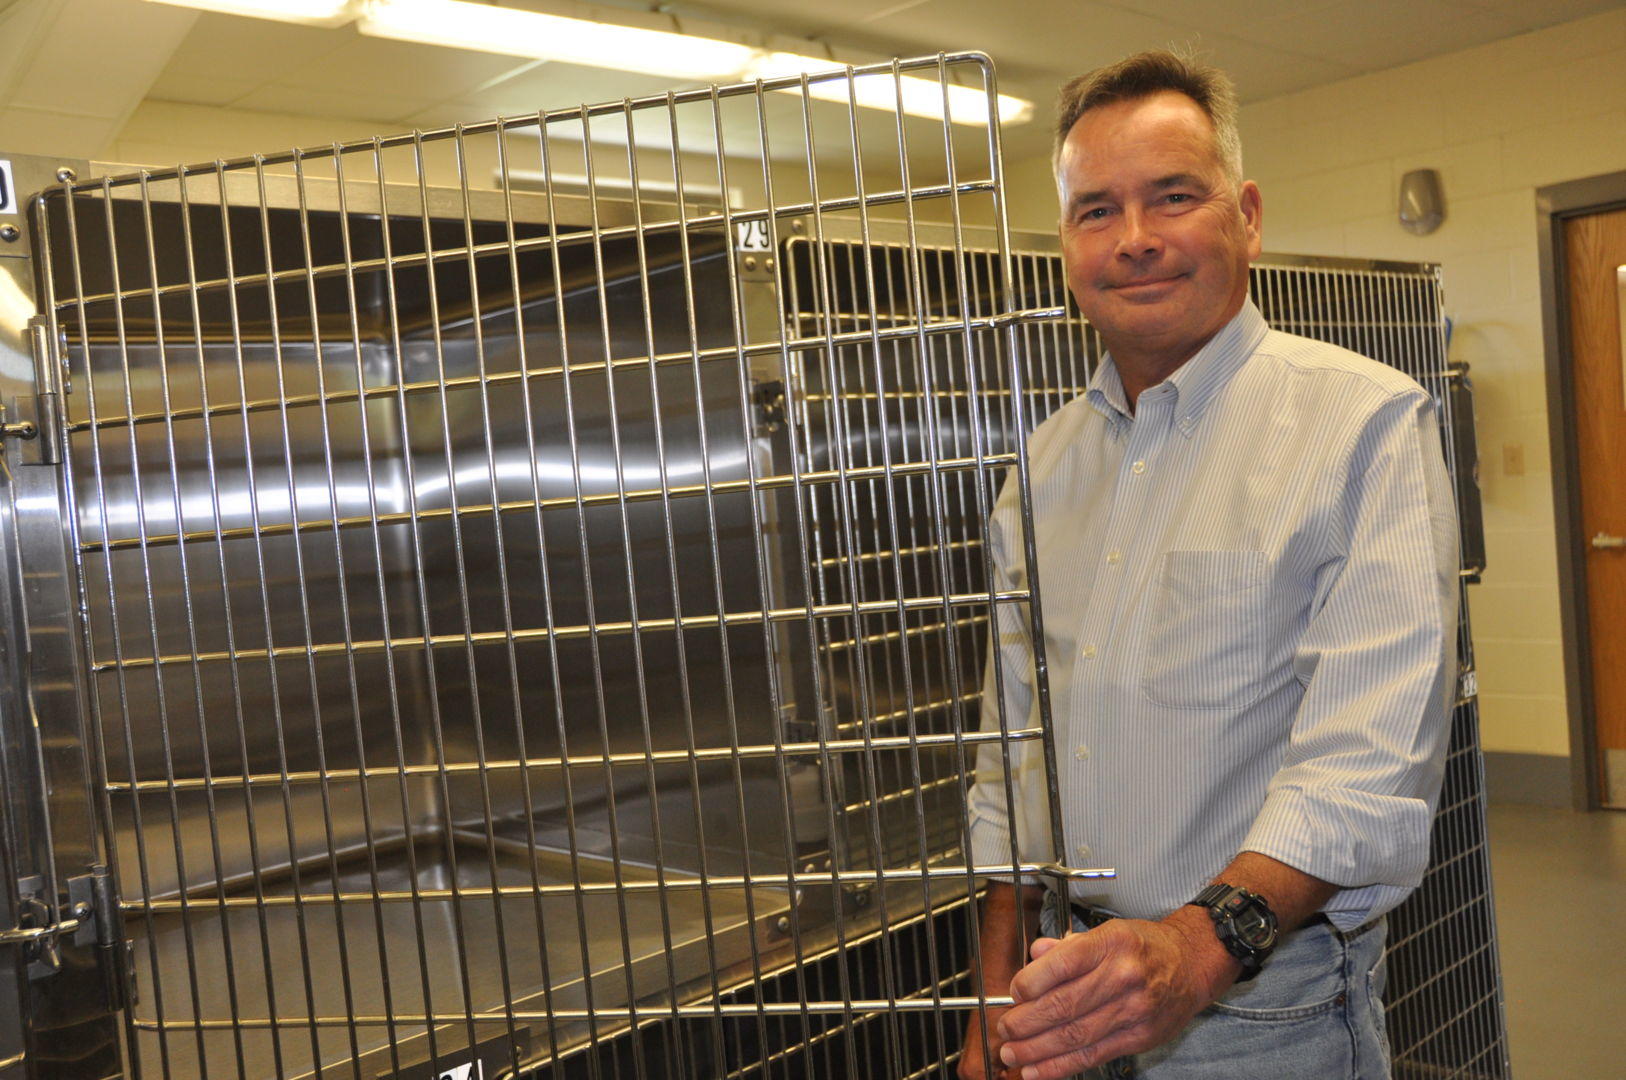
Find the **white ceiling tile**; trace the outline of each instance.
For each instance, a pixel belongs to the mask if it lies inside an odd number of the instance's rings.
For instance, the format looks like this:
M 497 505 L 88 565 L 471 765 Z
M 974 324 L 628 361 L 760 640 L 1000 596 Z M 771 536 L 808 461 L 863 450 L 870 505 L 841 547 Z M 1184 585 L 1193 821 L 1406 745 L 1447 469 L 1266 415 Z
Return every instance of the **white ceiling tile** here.
M 157 79 L 147 93 L 147 99 L 157 101 L 175 101 L 201 105 L 230 106 L 265 83 L 253 72 L 250 78 L 231 78 L 171 65 Z
M 335 50 L 357 36 L 352 27 L 318 28 L 216 13 L 201 13 L 188 36 L 171 57 L 168 68 L 186 70 L 198 76 L 212 76 L 239 81 L 272 82 L 293 68 L 304 66 Z
M 57 8 L 56 18 L 37 48 L 24 59 L 25 66 L 13 89 L 8 104 L 120 120 L 133 110 L 191 29 L 197 13 L 165 5 L 124 3 L 119 0 L 68 0 Z
M 817 4 L 803 0 L 703 0 L 696 2 L 678 1 L 667 6 L 677 13 L 723 22 L 769 27 L 776 33 L 794 37 L 808 37 L 831 33 L 837 29 L 861 25 L 876 14 L 884 15 L 906 8 L 918 18 L 936 20 L 944 9 L 957 9 L 957 17 L 967 17 L 982 5 L 973 0 L 927 0 L 923 3 L 907 4 L 905 0 L 821 0 Z M 923 14 L 930 7 L 931 15 Z
M 258 111 L 322 117 L 345 117 L 403 126 L 406 117 L 429 106 L 432 102 L 425 98 L 407 98 L 393 94 L 366 94 L 323 87 L 268 85 L 257 88 L 237 101 L 235 107 Z
M 1302 55 L 1316 56 L 1367 71 L 1396 66 L 1426 57 L 1459 50 L 1520 32 L 1521 27 L 1505 15 L 1464 4 L 1435 0 L 1423 4 L 1413 0 L 1343 0 L 1333 6 L 1237 26 L 1236 34 L 1249 40 Z
M 1619 7 L 1622 0 L 1471 0 L 1475 5 L 1497 11 L 1513 19 L 1525 29 L 1534 29 L 1572 21 Z
M 1310 12 L 1336 4 L 1340 0 L 1246 0 L 1240 3 L 1220 0 L 1117 0 L 1116 6 L 1168 21 L 1200 29 L 1245 35 L 1247 26 L 1257 21 L 1295 14 Z
M 475 108 L 478 115 L 516 115 L 544 109 L 557 109 L 618 99 L 623 97 L 659 94 L 669 89 L 684 89 L 693 84 L 678 84 L 664 77 L 547 62 L 473 92 L 454 95 L 457 101 Z
M 93 158 L 101 156 L 115 133 L 113 121 L 21 107 L 0 108 L 0 142 L 12 153 L 73 158 Z
M 400 95 L 430 102 L 460 95 L 529 63 L 524 59 L 472 51 L 352 35 L 338 47 L 307 63 L 292 65 L 274 80 L 283 85 L 303 83 L 375 96 Z

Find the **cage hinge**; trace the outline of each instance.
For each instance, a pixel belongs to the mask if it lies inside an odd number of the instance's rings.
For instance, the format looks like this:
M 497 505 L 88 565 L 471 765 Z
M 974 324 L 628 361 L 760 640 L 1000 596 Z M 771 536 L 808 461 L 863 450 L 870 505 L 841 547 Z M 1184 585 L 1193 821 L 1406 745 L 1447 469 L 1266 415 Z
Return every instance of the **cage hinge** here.
M 31 395 L 20 395 L 8 406 L 0 405 L 0 438 L 16 441 L 19 445 L 19 463 L 53 465 L 60 463 L 61 397 L 66 391 L 59 350 L 53 348 L 49 328 L 44 319 L 36 316 L 28 323 L 28 334 L 35 367 L 35 392 Z

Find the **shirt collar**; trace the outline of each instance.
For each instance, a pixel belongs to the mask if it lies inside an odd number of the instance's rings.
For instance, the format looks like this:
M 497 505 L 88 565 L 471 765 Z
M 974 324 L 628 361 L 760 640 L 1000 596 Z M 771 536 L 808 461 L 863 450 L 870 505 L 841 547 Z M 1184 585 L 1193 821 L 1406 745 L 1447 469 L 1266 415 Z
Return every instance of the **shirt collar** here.
M 1179 430 L 1189 436 L 1204 409 L 1260 344 L 1269 328 L 1250 296 L 1235 316 L 1187 362 L 1179 367 L 1165 382 L 1174 388 Z M 1131 418 L 1125 391 L 1115 364 L 1109 353 L 1104 355 L 1087 388 L 1087 398 L 1095 409 L 1110 420 Z

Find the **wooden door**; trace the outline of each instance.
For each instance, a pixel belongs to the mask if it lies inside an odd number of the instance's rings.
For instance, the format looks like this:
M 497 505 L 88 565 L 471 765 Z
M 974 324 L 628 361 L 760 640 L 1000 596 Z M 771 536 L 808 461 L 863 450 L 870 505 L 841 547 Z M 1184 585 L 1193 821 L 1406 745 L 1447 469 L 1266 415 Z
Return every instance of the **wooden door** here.
M 1596 747 L 1601 773 L 1598 784 L 1606 805 L 1626 808 L 1626 377 L 1626 371 L 1626 213 L 1626 209 L 1571 219 L 1565 223 L 1566 266 L 1577 425 Z

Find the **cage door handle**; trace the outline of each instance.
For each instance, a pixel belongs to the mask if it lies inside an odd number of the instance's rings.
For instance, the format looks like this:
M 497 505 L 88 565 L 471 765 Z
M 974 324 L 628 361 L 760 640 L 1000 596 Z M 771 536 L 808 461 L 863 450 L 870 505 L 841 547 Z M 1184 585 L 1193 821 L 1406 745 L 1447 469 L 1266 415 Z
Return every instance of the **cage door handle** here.
M 989 328 L 997 329 L 1025 323 L 1050 321 L 1065 318 L 1066 308 L 1062 306 L 1026 309 L 997 314 L 988 319 Z
M 1070 867 L 1054 862 L 1037 864 L 1036 871 L 1040 874 L 1060 881 L 1110 879 L 1117 877 L 1115 868 L 1078 868 Z

